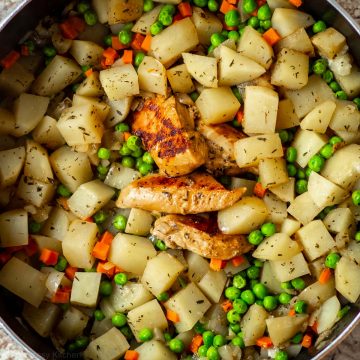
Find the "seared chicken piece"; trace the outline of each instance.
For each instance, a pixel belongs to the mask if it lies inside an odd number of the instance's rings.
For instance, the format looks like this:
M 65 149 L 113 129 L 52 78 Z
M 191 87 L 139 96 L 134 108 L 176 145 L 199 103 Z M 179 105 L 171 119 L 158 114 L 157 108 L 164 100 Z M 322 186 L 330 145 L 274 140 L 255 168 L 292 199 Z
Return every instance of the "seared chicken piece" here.
M 195 173 L 190 175 L 175 178 L 171 178 L 158 174 L 150 175 L 134 181 L 122 190 L 116 203 L 119 208 L 139 208 L 150 211 L 154 211 L 177 214 L 193 214 L 216 211 L 223 209 L 232 205 L 239 200 L 246 191 L 246 188 L 240 188 L 232 190 L 227 190 L 210 175 L 202 173 Z
M 169 215 L 158 218 L 155 223 L 152 232 L 153 235 L 164 241 L 167 246 L 174 249 L 178 248 L 187 249 L 200 255 L 207 258 L 215 258 L 225 260 L 235 257 L 248 252 L 252 249 L 252 245 L 248 243 L 245 236 L 241 235 L 229 235 L 221 233 L 217 227 L 217 223 L 216 219 L 207 219 L 203 217 L 195 215 L 186 216 L 178 215 Z
M 208 151 L 205 139 L 199 133 L 194 130 L 194 121 L 186 107 L 178 102 L 174 96 L 167 99 L 161 96 L 145 100 L 142 109 L 135 112 L 132 126 L 133 132 L 141 138 L 147 151 L 149 151 L 161 172 L 169 176 L 178 176 L 190 173 L 200 166 L 204 164 L 207 157 Z

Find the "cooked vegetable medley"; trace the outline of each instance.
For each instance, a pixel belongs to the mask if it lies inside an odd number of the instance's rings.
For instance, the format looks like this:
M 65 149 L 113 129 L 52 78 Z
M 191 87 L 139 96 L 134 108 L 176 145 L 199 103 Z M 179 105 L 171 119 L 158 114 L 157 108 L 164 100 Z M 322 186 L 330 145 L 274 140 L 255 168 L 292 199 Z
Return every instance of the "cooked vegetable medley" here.
M 0 87 L 0 283 L 10 302 L 14 294 L 23 300 L 22 318 L 41 336 L 50 338 L 59 352 L 82 353 L 84 359 L 113 360 L 223 359 L 228 360 L 268 358 L 286 360 L 322 343 L 360 297 L 360 72 L 340 31 L 304 12 L 301 0 L 130 0 L 83 0 L 70 3 L 59 15 L 46 17 L 16 48 L 1 60 Z

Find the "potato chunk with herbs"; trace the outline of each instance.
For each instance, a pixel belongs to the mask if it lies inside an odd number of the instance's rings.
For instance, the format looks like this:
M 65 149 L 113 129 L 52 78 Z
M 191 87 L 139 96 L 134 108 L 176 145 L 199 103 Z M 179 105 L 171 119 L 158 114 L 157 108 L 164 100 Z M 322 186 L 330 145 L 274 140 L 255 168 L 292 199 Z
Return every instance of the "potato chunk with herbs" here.
M 143 11 L 143 0 L 108 0 L 108 21 L 110 25 L 121 23 L 126 23 L 130 22 L 139 18 Z
M 0 151 L 0 187 L 4 188 L 15 184 L 20 173 L 23 167 L 25 160 L 25 147 L 18 147 L 12 149 Z
M 70 302 L 75 305 L 94 308 L 96 307 L 100 285 L 101 277 L 101 273 L 91 272 L 76 272 L 73 282 L 72 287 Z
M 26 245 L 28 244 L 28 215 L 26 211 L 22 209 L 17 209 L 4 212 L 0 215 L 0 247 L 8 247 Z
M 353 303 L 355 303 L 359 297 L 360 293 L 360 284 L 358 280 L 360 276 L 360 266 L 351 260 L 346 257 L 342 257 L 337 264 L 335 271 L 335 282 L 336 290 L 340 292 L 346 299 Z
M 320 32 L 312 37 L 312 42 L 315 47 L 318 51 L 320 55 L 329 59 L 333 59 L 337 54 L 339 54 L 346 44 L 346 40 L 345 36 L 335 29 L 331 27 L 324 31 Z

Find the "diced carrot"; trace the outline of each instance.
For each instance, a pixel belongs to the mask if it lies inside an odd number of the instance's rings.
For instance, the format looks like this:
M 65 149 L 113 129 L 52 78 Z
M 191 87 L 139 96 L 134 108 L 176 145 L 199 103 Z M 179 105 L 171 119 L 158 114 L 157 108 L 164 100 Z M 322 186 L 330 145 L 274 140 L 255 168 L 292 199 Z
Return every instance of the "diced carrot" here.
M 239 110 L 236 115 L 236 119 L 239 124 L 241 124 L 243 122 L 244 116 L 244 112 L 243 110 Z
M 227 0 L 230 4 L 235 5 L 237 5 L 238 1 L 239 0 Z
M 257 0 L 257 4 L 259 8 L 260 7 L 266 4 L 267 0 Z
M 118 36 L 112 36 L 112 48 L 115 50 L 122 50 L 128 48 L 128 46 L 121 43 L 119 40 Z
M 311 335 L 305 334 L 302 341 L 301 345 L 306 348 L 310 348 L 312 344 L 312 339 Z
M 303 2 L 302 4 L 302 0 L 289 0 L 290 3 L 296 7 L 298 7 L 302 6 Z
M 225 23 L 223 23 L 223 29 L 228 30 L 226 31 L 231 31 L 236 30 L 239 28 L 234 26 L 229 26 Z
M 233 309 L 233 305 L 231 301 L 227 299 L 227 300 L 224 301 L 221 305 L 222 308 L 226 313 Z
M 27 255 L 31 257 L 31 256 L 35 255 L 38 251 L 38 247 L 35 241 L 31 238 L 29 238 L 28 245 L 24 246 L 24 250 Z
M 92 217 L 88 217 L 84 219 L 84 221 L 93 223 L 94 221 Z
M 68 205 L 67 198 L 63 197 L 58 197 L 56 201 L 57 201 L 57 202 L 64 210 L 69 211 L 70 209 Z
M 258 16 L 258 9 L 254 10 L 251 14 L 251 16 L 256 17 Z
M 267 189 L 265 188 L 263 188 L 262 184 L 259 182 L 257 182 L 254 187 L 253 191 L 254 195 L 255 195 L 260 198 L 263 198 L 265 195 L 267 191 Z
M 109 231 L 105 231 L 102 235 L 99 241 L 106 244 L 110 245 L 114 237 Z
M 24 246 L 22 245 L 18 246 L 7 247 L 6 250 L 8 253 L 13 254 L 20 251 L 24 249 Z
M 71 293 L 72 289 L 72 287 L 70 286 L 66 286 L 60 285 L 58 290 L 62 290 L 60 291 Z
M 51 301 L 52 303 L 63 304 L 65 304 L 69 302 L 70 298 L 70 292 L 61 290 L 59 290 L 52 296 Z
M 0 264 L 4 265 L 6 263 L 10 260 L 12 256 L 9 252 L 5 251 L 1 252 L 0 253 Z
M 94 247 L 92 251 L 92 255 L 96 258 L 104 261 L 106 260 L 110 249 L 110 245 L 102 242 L 97 242 Z
M 232 265 L 236 267 L 237 267 L 244 263 L 246 259 L 245 258 L 244 256 L 240 255 L 241 256 L 237 256 L 231 259 Z
M 40 255 L 39 260 L 46 265 L 56 265 L 58 261 L 59 253 L 56 251 L 50 249 L 44 248 L 43 248 Z
M 184 17 L 179 13 L 178 13 L 174 16 L 173 21 L 173 23 L 175 23 L 179 21 L 184 19 Z
M 124 356 L 124 360 L 138 360 L 139 356 L 139 353 L 137 351 L 133 350 L 127 350 Z
M 8 69 L 13 66 L 16 61 L 20 58 L 20 53 L 14 50 L 9 53 L 2 59 L 0 63 L 1 65 L 4 69 Z
M 124 50 L 124 54 L 123 55 L 122 60 L 124 64 L 132 64 L 133 60 L 133 51 L 131 50 Z
M 117 52 L 112 48 L 110 47 L 104 50 L 102 55 L 105 60 L 105 65 L 108 66 L 112 65 L 118 57 L 119 56 Z
M 288 314 L 288 316 L 291 316 L 292 317 L 296 315 L 295 309 L 294 308 L 290 309 L 290 310 Z
M 226 263 L 226 262 L 220 259 L 218 259 L 212 258 L 210 261 L 210 268 L 215 271 L 219 271 L 221 270 L 225 267 Z
M 110 278 L 113 277 L 115 270 L 115 265 L 110 262 L 99 262 L 97 266 L 97 272 L 98 272 L 102 273 L 106 275 Z
M 258 339 L 257 338 L 256 345 L 261 347 L 264 348 L 269 348 L 273 346 L 273 345 L 272 341 L 270 337 L 265 336 Z
M 183 2 L 178 5 L 178 9 L 183 18 L 192 16 L 192 8 L 189 2 Z
M 203 338 L 201 334 L 198 334 L 194 336 L 190 344 L 189 349 L 192 353 L 197 353 L 197 352 L 199 348 L 203 343 Z
M 321 271 L 323 272 L 321 272 L 318 280 L 320 284 L 325 284 L 329 281 L 332 276 L 332 272 L 331 269 L 327 268 L 326 268 Z
M 29 47 L 26 45 L 21 45 L 21 55 L 24 56 L 29 56 L 30 54 Z
M 65 270 L 65 274 L 68 279 L 73 280 L 75 276 L 75 274 L 78 270 L 78 268 L 77 267 L 67 266 L 67 268 Z
M 316 320 L 311 327 L 311 328 L 314 332 L 315 333 L 317 334 L 318 333 L 317 329 L 318 327 L 318 323 Z
M 79 34 L 79 32 L 71 25 L 69 21 L 65 21 L 65 22 L 59 24 L 59 27 L 61 31 L 64 38 L 70 39 L 72 40 L 76 38 Z
M 88 77 L 93 74 L 93 70 L 94 69 L 90 68 L 89 69 L 85 71 L 84 75 L 87 77 Z
M 168 320 L 174 322 L 172 323 L 176 323 L 180 321 L 180 319 L 179 315 L 175 312 L 169 309 L 167 309 L 166 316 L 166 317 Z
M 150 50 L 152 38 L 151 34 L 147 34 L 143 41 L 141 45 L 141 49 L 147 52 Z
M 86 23 L 85 22 L 82 18 L 76 16 L 72 16 L 68 18 L 67 21 L 78 33 L 79 31 L 79 33 L 84 31 L 86 27 Z
M 281 40 L 281 36 L 278 33 L 274 28 L 270 28 L 270 29 L 266 31 L 263 35 L 263 37 L 267 42 L 270 46 L 273 46 Z
M 123 134 L 125 142 L 126 141 L 128 140 L 128 139 L 131 135 L 131 133 L 129 132 L 124 132 Z
M 118 273 L 125 272 L 121 267 L 117 266 L 115 266 L 114 275 Z
M 230 11 L 232 10 L 236 10 L 237 8 L 235 6 L 228 2 L 228 0 L 223 0 L 220 7 L 220 12 L 224 14 L 225 14 Z
M 131 42 L 131 48 L 135 50 L 141 50 L 141 46 L 143 41 L 144 41 L 145 37 L 144 35 L 137 33 L 133 36 L 133 38 Z

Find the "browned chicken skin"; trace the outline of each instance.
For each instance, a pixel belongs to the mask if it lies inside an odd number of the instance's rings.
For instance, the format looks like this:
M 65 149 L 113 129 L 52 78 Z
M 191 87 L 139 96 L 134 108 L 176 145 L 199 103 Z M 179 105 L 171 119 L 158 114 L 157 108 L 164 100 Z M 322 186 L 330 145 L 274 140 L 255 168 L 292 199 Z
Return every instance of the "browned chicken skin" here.
M 202 173 L 195 173 L 190 175 L 174 178 L 170 178 L 163 175 L 157 174 L 150 175 L 134 181 L 122 190 L 116 203 L 119 208 L 140 208 L 145 210 L 176 214 L 193 214 L 217 211 L 223 209 L 232 205 L 240 199 L 245 192 L 247 188 L 240 188 L 229 191 L 225 188 L 210 175 Z
M 247 242 L 245 236 L 241 235 L 229 235 L 221 233 L 217 226 L 216 219 L 207 219 L 203 217 L 195 215 L 186 216 L 178 215 L 168 215 L 160 218 L 155 222 L 152 234 L 158 238 L 164 241 L 169 248 L 178 248 L 187 249 L 200 255 L 207 258 L 214 258 L 227 260 L 248 252 L 252 249 L 252 245 Z
M 186 107 L 180 103 L 172 96 L 166 99 L 163 95 L 145 100 L 142 109 L 135 112 L 132 127 L 133 132 L 141 138 L 147 151 L 149 151 L 161 172 L 169 176 L 178 176 L 188 174 L 205 163 L 208 153 L 206 142 L 204 138 L 198 132 L 194 131 L 194 121 Z

